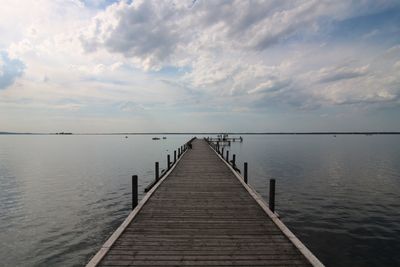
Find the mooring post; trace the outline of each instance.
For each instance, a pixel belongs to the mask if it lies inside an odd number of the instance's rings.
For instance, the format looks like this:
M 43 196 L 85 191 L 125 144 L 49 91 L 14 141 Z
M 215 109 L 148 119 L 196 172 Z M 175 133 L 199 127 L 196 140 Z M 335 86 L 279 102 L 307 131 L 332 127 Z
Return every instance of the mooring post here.
M 246 162 L 244 162 L 244 181 L 247 185 L 248 181 L 248 163 Z
M 226 160 L 229 164 L 229 150 L 227 150 L 226 153 Z
M 174 163 L 176 163 L 177 158 L 177 154 L 175 149 L 174 151 Z
M 155 180 L 158 181 L 159 179 L 159 162 L 155 162 Z
M 224 147 L 222 147 L 221 155 L 223 158 L 224 154 Z
M 180 148 L 178 148 L 178 157 L 179 159 L 181 155 L 180 151 Z
M 235 163 L 236 159 L 236 155 L 234 153 L 232 156 L 232 166 L 236 166 L 236 163 L 235 165 L 236 161 Z
M 171 163 L 170 160 L 170 156 L 168 153 L 167 158 L 167 170 L 171 169 L 170 168 Z
M 269 208 L 273 213 L 275 209 L 275 179 L 270 179 L 269 202 Z
M 132 210 L 137 206 L 138 202 L 138 177 L 137 175 L 133 175 L 132 178 Z

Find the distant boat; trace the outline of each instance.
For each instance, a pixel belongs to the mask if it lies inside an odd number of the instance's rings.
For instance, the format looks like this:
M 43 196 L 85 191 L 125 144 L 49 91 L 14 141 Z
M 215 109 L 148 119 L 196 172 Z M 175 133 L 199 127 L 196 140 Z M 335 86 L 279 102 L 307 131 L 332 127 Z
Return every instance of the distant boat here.
M 125 138 L 128 138 L 128 136 L 125 136 Z
M 336 135 L 333 136 L 336 137 Z
M 161 139 L 157 137 L 153 137 L 152 140 L 159 140 Z
M 168 138 L 164 136 L 162 139 L 166 139 Z

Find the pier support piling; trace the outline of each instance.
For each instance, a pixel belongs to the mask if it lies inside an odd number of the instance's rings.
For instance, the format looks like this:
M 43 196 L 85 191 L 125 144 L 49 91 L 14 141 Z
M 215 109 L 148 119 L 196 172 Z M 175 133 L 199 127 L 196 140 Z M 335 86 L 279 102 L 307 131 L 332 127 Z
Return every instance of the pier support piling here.
M 177 158 L 177 154 L 175 149 L 174 151 L 174 163 L 176 163 Z
M 155 162 L 155 180 L 158 181 L 159 179 L 159 162 Z
M 169 170 L 171 165 L 170 156 L 168 153 L 167 158 L 167 170 Z
M 137 175 L 133 175 L 132 178 L 132 210 L 137 206 L 138 202 L 138 177 Z
M 229 150 L 227 150 L 226 153 L 226 160 L 229 164 Z
M 270 179 L 269 196 L 269 209 L 273 212 L 275 212 L 275 179 Z
M 243 175 L 244 179 L 244 181 L 247 185 L 248 181 L 248 163 L 246 162 L 244 162 L 244 175 L 243 173 L 244 177 Z
M 236 165 L 236 156 L 234 153 L 232 156 L 232 166 L 235 167 Z

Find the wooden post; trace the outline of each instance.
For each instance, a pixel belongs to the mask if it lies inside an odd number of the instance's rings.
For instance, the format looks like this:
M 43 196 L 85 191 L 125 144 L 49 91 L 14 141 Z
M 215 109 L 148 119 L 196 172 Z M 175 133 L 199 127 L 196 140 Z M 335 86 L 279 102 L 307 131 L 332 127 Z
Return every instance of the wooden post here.
M 167 158 L 167 170 L 171 169 L 170 168 L 171 163 L 170 160 L 170 156 L 168 153 Z
M 244 181 L 247 185 L 248 181 L 248 163 L 246 162 L 244 162 Z
M 232 166 L 236 166 L 236 163 L 235 165 L 236 161 L 235 163 L 236 159 L 236 155 L 234 153 L 232 156 Z
M 180 148 L 178 148 L 178 157 L 179 159 L 181 155 Z
M 133 175 L 132 178 L 132 210 L 137 206 L 138 202 L 138 177 L 137 175 Z
M 159 162 L 155 162 L 155 180 L 158 181 L 159 179 Z
M 224 154 L 224 147 L 222 147 L 221 155 L 223 158 Z
M 174 163 L 176 163 L 177 158 L 177 154 L 175 149 L 174 151 Z
M 269 197 L 269 208 L 273 213 L 275 210 L 275 179 L 270 179 Z
M 226 160 L 229 164 L 229 150 L 227 150 L 226 153 Z

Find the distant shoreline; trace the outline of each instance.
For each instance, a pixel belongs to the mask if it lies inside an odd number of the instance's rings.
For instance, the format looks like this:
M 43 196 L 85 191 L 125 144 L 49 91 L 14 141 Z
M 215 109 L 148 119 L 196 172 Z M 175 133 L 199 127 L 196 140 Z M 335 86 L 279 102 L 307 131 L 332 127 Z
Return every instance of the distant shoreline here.
M 29 133 L 7 132 L 0 132 L 0 135 L 197 135 L 214 135 L 221 134 L 221 132 L 161 132 L 157 132 L 149 133 L 151 132 L 135 133 L 131 132 L 111 133 Z M 383 132 L 227 132 L 227 134 L 234 135 L 400 135 L 400 132 L 394 131 L 385 131 Z

